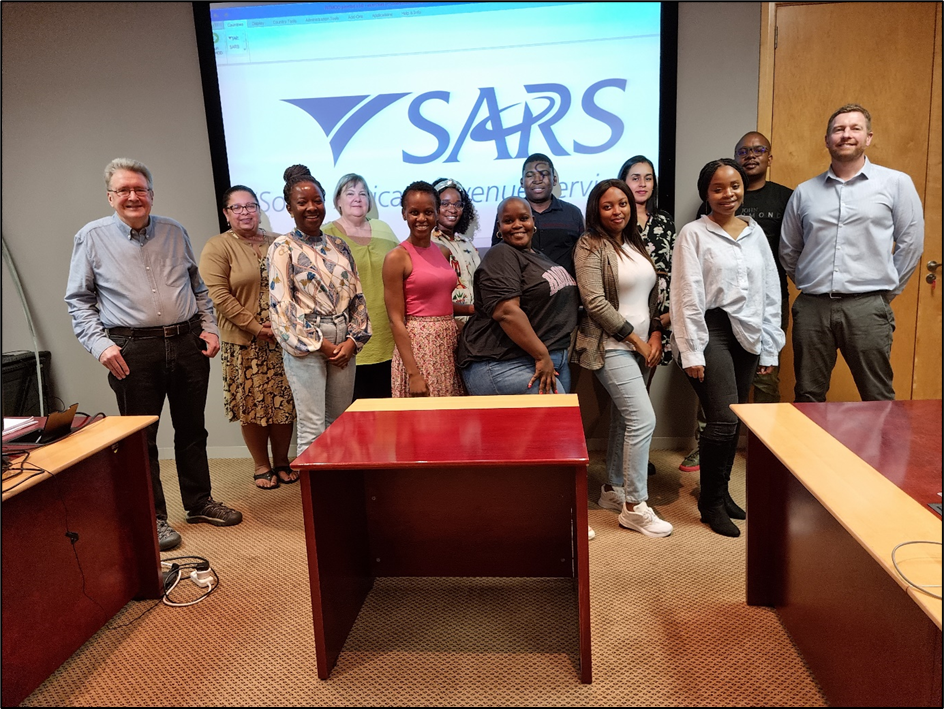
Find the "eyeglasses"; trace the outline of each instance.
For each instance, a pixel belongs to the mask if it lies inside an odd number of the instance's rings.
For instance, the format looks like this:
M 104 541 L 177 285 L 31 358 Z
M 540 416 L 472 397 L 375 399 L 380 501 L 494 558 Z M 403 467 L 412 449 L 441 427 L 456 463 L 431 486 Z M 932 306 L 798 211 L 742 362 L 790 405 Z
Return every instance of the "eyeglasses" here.
M 770 147 L 759 145 L 749 147 L 743 147 L 735 151 L 736 156 L 742 158 L 752 154 L 759 157 L 762 156 L 770 151 Z
M 108 192 L 114 193 L 125 199 L 133 193 L 137 195 L 144 196 L 152 192 L 151 188 L 139 187 L 135 187 L 133 188 L 122 188 L 115 190 L 111 189 L 107 189 Z
M 462 211 L 464 207 L 464 203 L 460 201 L 458 202 L 442 201 L 440 204 L 440 208 L 442 211 L 446 210 L 453 209 L 457 211 Z
M 259 205 L 255 203 L 250 203 L 243 205 L 230 205 L 224 209 L 234 214 L 240 214 L 245 212 L 252 213 L 257 212 Z

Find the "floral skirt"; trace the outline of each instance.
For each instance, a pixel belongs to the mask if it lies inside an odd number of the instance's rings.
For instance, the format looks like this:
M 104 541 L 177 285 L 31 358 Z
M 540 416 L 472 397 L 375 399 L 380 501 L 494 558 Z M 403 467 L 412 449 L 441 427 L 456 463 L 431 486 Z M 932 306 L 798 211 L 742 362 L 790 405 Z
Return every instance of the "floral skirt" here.
M 266 426 L 274 424 L 292 424 L 295 419 L 294 400 L 284 372 L 281 347 L 275 342 L 255 339 L 248 346 L 225 342 L 221 344 L 221 360 L 224 384 L 224 407 L 230 421 Z
M 430 396 L 457 396 L 466 394 L 461 378 L 455 363 L 455 353 L 458 336 L 458 329 L 455 319 L 451 316 L 437 316 L 435 317 L 406 317 L 406 326 L 417 365 L 427 384 Z M 392 397 L 397 398 L 409 398 L 409 382 L 399 351 L 395 348 L 391 368 Z

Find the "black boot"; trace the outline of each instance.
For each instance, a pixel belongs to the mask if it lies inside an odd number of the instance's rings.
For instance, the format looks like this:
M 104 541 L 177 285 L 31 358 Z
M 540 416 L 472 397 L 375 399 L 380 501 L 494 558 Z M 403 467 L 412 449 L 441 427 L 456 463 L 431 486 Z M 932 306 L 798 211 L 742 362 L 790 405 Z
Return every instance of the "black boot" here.
M 703 434 L 699 442 L 700 460 L 700 495 L 698 505 L 702 521 L 708 524 L 712 531 L 723 536 L 736 537 L 740 536 L 740 531 L 732 521 L 726 510 L 724 497 L 727 487 L 725 476 L 725 466 L 730 450 L 730 443 L 710 440 Z
M 731 519 L 746 520 L 746 512 L 734 501 L 729 492 L 729 484 L 733 467 L 737 452 L 736 447 L 732 447 L 725 464 L 724 473 L 724 483 L 722 495 L 725 510 Z

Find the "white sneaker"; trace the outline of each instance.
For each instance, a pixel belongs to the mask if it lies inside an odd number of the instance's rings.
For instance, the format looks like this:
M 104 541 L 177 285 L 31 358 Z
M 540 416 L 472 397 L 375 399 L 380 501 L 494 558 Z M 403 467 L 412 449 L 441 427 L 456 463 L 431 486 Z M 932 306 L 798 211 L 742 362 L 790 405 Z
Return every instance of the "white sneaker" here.
M 592 528 L 588 526 L 588 536 L 589 540 L 593 540 L 596 536 L 595 532 Z
M 624 508 L 618 518 L 619 525 L 624 528 L 637 531 L 648 537 L 658 538 L 668 536 L 673 532 L 673 526 L 669 523 L 660 519 L 652 509 L 644 501 L 635 505 L 632 512 Z
M 600 507 L 620 512 L 624 508 L 625 498 L 625 493 L 623 489 L 614 487 L 611 491 L 607 491 L 605 487 L 601 487 L 601 492 L 600 497 L 597 503 Z

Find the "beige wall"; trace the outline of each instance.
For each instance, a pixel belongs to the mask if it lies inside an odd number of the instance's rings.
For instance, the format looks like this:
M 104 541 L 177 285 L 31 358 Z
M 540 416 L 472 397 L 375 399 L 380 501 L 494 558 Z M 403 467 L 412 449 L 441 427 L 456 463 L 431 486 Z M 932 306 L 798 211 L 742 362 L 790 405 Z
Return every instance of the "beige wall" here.
M 2 230 L 25 288 L 41 349 L 52 352 L 52 376 L 56 395 L 66 403 L 79 402 L 82 411 L 118 414 L 103 368 L 76 341 L 63 299 L 74 233 L 87 222 L 109 214 L 101 173 L 107 161 L 121 155 L 148 163 L 155 177 L 155 212 L 179 220 L 188 230 L 197 254 L 218 228 L 191 3 L 135 3 L 2 3 Z M 738 137 L 756 124 L 760 3 L 680 3 L 677 144 L 677 221 L 680 225 L 693 218 L 698 202 L 694 187 L 699 168 L 708 160 L 729 154 Z M 659 372 L 651 390 L 658 419 L 655 446 L 686 446 L 691 439 L 694 399 L 682 373 L 671 366 Z M 207 408 L 210 454 L 219 457 L 247 455 L 236 425 L 228 423 L 222 411 L 219 360 L 214 362 Z M 2 351 L 9 352 L 33 347 L 22 308 L 5 264 L 2 279 Z M 172 431 L 166 410 L 159 439 L 163 455 L 171 456 Z

